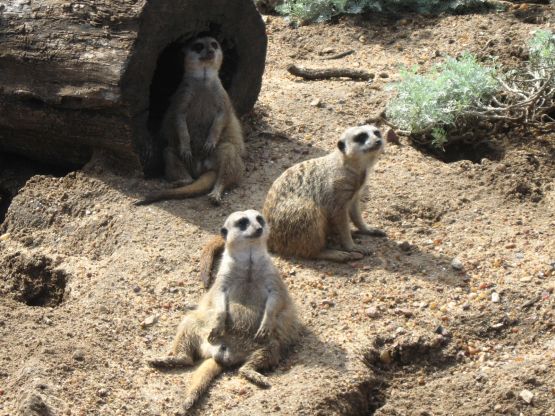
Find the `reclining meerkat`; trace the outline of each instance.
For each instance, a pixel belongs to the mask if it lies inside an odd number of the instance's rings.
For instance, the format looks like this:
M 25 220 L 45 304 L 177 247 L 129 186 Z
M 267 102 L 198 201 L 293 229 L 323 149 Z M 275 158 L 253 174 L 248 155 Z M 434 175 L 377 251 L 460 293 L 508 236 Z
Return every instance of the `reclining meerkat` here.
M 242 159 L 245 149 L 241 126 L 228 95 L 223 86 L 218 75 L 223 59 L 223 54 L 219 43 L 213 37 L 201 37 L 187 43 L 184 49 L 184 77 L 172 98 L 162 124 L 161 134 L 167 142 L 167 146 L 164 150 L 165 176 L 167 180 L 182 186 L 153 193 L 136 203 L 142 205 L 165 199 L 180 199 L 208 193 L 211 201 L 218 205 L 221 201 L 223 192 L 239 182 L 244 172 L 244 164 Z
M 283 355 L 299 336 L 300 326 L 294 305 L 284 284 L 267 251 L 268 226 L 259 211 L 248 210 L 243 212 L 235 212 L 228 217 L 221 231 L 225 246 L 222 260 L 213 286 L 201 299 L 197 309 L 188 313 L 180 324 L 169 355 L 148 361 L 152 366 L 159 367 L 192 366 L 197 356 L 204 361 L 193 374 L 186 393 L 185 408 L 191 408 L 208 387 L 211 381 L 227 367 L 240 365 L 239 374 L 260 387 L 271 387 L 266 378 L 259 372 L 276 366 Z
M 324 157 L 306 160 L 291 167 L 275 180 L 267 194 L 263 210 L 271 229 L 268 245 L 270 251 L 285 256 L 293 256 L 342 262 L 359 259 L 368 253 L 367 249 L 354 243 L 349 226 L 349 218 L 357 228 L 357 233 L 375 236 L 385 236 L 384 231 L 366 226 L 361 214 L 360 199 L 364 193 L 368 174 L 383 152 L 384 144 L 380 130 L 372 125 L 347 128 L 337 143 L 337 149 Z M 206 288 L 210 286 L 211 271 L 214 260 L 225 243 L 220 237 L 215 237 L 202 250 L 200 265 L 200 276 Z M 342 249 L 327 248 L 327 238 L 335 236 Z

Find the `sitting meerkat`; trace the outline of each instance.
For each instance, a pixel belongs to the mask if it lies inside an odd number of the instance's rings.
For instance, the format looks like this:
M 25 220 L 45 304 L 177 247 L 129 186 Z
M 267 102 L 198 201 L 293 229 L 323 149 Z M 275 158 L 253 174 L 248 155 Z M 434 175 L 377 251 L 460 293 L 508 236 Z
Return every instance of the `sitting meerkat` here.
M 364 192 L 368 174 L 384 150 L 384 143 L 380 130 L 372 125 L 347 128 L 337 143 L 337 149 L 324 157 L 306 160 L 290 167 L 277 178 L 269 189 L 264 205 L 263 211 L 272 231 L 268 243 L 270 251 L 282 255 L 343 262 L 362 258 L 368 251 L 362 246 L 354 244 L 349 226 L 349 218 L 357 228 L 357 233 L 375 236 L 385 236 L 384 231 L 366 226 L 361 214 L 360 199 Z M 211 272 L 215 258 L 224 246 L 222 237 L 215 237 L 204 246 L 200 261 L 200 276 L 206 288 L 211 285 Z M 335 235 L 342 250 L 327 248 L 327 238 Z
M 384 232 L 366 225 L 361 215 L 360 198 L 364 191 L 369 172 L 383 152 L 384 144 L 380 130 L 372 125 L 347 128 L 338 142 L 336 150 L 323 157 L 307 160 L 290 167 L 277 178 L 269 189 L 264 205 L 263 211 L 272 230 L 268 243 L 269 250 L 282 255 L 327 260 L 341 262 L 358 259 L 368 253 L 367 249 L 353 242 L 349 224 L 349 219 L 353 222 L 360 234 L 379 236 L 385 236 Z M 327 239 L 330 235 L 336 237 L 341 248 L 340 250 L 327 248 Z
M 262 215 L 254 210 L 232 213 L 226 220 L 221 232 L 225 245 L 222 260 L 213 286 L 201 299 L 197 309 L 188 313 L 180 324 L 168 356 L 149 360 L 150 365 L 158 367 L 192 366 L 197 358 L 203 359 L 202 363 L 193 374 L 186 393 L 185 408 L 191 408 L 208 387 L 211 381 L 227 367 L 240 365 L 239 374 L 260 387 L 271 387 L 266 378 L 258 372 L 274 367 L 299 336 L 300 326 L 294 305 L 284 284 L 267 251 L 268 228 Z
M 223 59 L 223 53 L 217 40 L 211 37 L 201 37 L 187 43 L 184 48 L 184 76 L 178 88 L 172 97 L 170 105 L 164 117 L 161 133 L 168 146 L 163 151 L 165 167 L 165 178 L 180 187 L 152 193 L 135 204 L 142 205 L 165 199 L 180 199 L 208 193 L 211 201 L 216 204 L 221 203 L 223 191 L 239 183 L 245 170 L 242 158 L 245 150 L 241 126 L 228 95 L 223 86 L 218 75 Z

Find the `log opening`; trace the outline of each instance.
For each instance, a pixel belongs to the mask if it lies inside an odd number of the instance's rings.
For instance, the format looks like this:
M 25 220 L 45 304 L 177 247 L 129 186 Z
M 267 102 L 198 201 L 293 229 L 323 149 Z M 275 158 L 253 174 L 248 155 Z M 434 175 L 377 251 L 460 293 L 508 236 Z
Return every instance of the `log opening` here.
M 224 56 L 221 78 L 239 115 L 246 114 L 253 106 L 260 90 L 265 61 L 267 39 L 263 20 L 251 0 L 137 0 L 87 0 L 69 5 L 61 0 L 43 0 L 33 7 L 17 7 L 17 0 L 8 0 L 8 5 L 0 13 L 0 151 L 20 154 L 32 159 L 64 166 L 81 166 L 89 160 L 95 149 L 105 149 L 118 156 L 133 169 L 141 169 L 146 173 L 155 173 L 160 164 L 161 145 L 155 137 L 170 97 L 181 80 L 183 67 L 178 55 L 179 47 L 186 40 L 201 34 L 211 34 L 223 44 Z

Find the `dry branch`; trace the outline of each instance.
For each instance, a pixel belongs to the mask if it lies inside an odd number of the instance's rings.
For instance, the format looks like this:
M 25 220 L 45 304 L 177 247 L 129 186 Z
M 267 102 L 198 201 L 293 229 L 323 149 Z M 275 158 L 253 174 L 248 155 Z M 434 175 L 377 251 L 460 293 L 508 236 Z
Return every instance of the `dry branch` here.
M 299 67 L 291 63 L 287 68 L 289 73 L 307 80 L 321 80 L 335 78 L 350 78 L 356 80 L 369 80 L 374 78 L 375 74 L 362 70 L 358 70 L 347 68 L 310 68 Z

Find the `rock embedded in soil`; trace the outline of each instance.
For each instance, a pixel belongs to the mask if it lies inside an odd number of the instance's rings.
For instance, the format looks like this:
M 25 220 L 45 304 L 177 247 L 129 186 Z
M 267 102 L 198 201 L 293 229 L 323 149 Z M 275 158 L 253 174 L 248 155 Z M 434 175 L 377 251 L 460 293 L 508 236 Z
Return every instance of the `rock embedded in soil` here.
M 370 307 L 366 309 L 365 314 L 370 318 L 377 318 L 381 315 L 380 314 L 377 308 L 374 307 Z
M 142 327 L 145 328 L 149 327 L 153 325 L 158 322 L 159 316 L 157 315 L 151 315 L 146 318 L 145 319 L 141 324 Z
M 530 404 L 532 403 L 534 396 L 534 394 L 530 391 L 526 389 L 523 389 L 519 394 L 519 396 L 525 403 Z
M 455 270 L 459 271 L 463 270 L 464 266 L 464 265 L 461 260 L 457 257 L 456 257 L 452 260 L 451 265 L 451 267 Z

